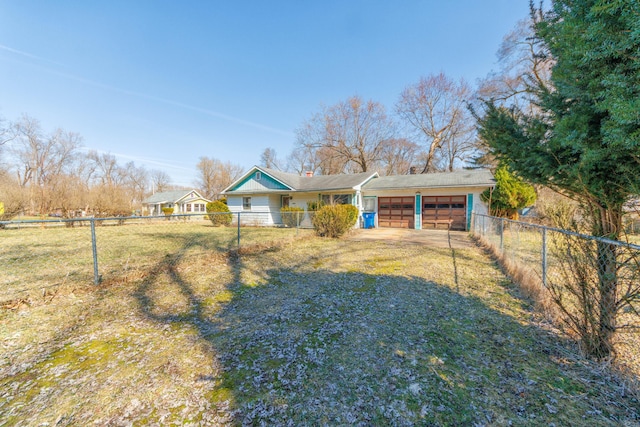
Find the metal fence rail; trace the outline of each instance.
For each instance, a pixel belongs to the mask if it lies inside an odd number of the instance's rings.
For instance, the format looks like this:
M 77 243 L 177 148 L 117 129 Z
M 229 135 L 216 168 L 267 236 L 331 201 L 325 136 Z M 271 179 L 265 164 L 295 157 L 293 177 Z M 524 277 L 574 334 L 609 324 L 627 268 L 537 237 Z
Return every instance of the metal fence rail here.
M 542 285 L 546 286 L 550 277 L 559 277 L 564 276 L 558 270 L 562 265 L 567 248 L 563 246 L 562 241 L 569 237 L 591 242 L 599 242 L 617 247 L 618 254 L 628 253 L 634 258 L 640 254 L 640 245 L 581 234 L 561 229 L 474 213 L 472 223 L 472 233 L 498 249 L 501 254 L 509 260 L 531 270 L 539 279 Z M 624 264 L 621 269 L 625 268 Z
M 67 284 L 97 284 L 104 280 L 115 280 L 173 257 L 208 256 L 215 252 L 224 254 L 246 245 L 291 239 L 310 231 L 305 229 L 310 214 L 296 213 L 289 222 L 292 226 L 274 225 L 269 213 L 240 213 L 229 214 L 182 214 L 167 216 L 137 217 L 88 218 L 0 221 L 0 302 L 6 301 L 37 293 L 45 293 L 49 290 Z M 223 226 L 214 226 L 208 216 L 226 215 L 229 225 Z
M 546 295 L 553 304 L 566 306 L 559 313 L 560 319 L 564 324 L 576 326 L 579 310 L 591 310 L 595 313 L 593 325 L 586 322 L 578 327 L 597 328 L 601 313 L 617 313 L 616 329 L 620 332 L 640 332 L 640 245 L 575 233 L 570 231 L 479 214 L 473 214 L 471 233 L 493 249 L 509 267 L 514 269 L 520 278 L 527 282 L 527 286 L 537 286 L 541 295 Z M 617 335 L 617 353 L 625 359 L 625 366 L 630 366 L 636 375 L 640 375 L 640 333 L 622 333 Z M 616 289 L 612 300 L 606 300 L 601 289 L 602 283 L 611 283 Z

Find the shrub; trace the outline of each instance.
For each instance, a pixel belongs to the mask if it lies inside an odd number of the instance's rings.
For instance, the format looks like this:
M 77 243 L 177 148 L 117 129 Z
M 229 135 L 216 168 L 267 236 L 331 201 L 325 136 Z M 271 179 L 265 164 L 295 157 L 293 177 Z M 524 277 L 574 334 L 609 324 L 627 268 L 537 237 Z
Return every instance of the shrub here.
M 307 202 L 307 210 L 310 211 L 315 211 L 319 210 L 324 206 L 325 206 L 324 202 L 320 201 L 309 201 L 311 202 Z
M 312 221 L 315 231 L 318 236 L 336 238 L 341 237 L 355 225 L 357 218 L 357 207 L 350 205 L 327 205 L 319 209 L 314 216 Z
M 282 207 L 280 210 L 283 224 L 288 227 L 294 228 L 298 226 L 302 218 L 303 209 L 299 207 Z
M 174 210 L 174 208 L 164 207 L 162 207 L 162 211 L 169 221 L 171 215 L 173 214 Z
M 349 228 L 353 227 L 356 223 L 358 218 L 358 212 L 359 214 L 357 207 L 353 205 L 348 204 L 346 205 L 342 205 L 346 211 L 348 216 L 348 220 Z
M 227 226 L 231 224 L 232 220 L 232 215 L 227 205 L 220 201 L 216 201 L 207 203 L 206 208 L 207 213 L 209 213 L 208 218 L 214 226 L 219 226 L 223 225 Z

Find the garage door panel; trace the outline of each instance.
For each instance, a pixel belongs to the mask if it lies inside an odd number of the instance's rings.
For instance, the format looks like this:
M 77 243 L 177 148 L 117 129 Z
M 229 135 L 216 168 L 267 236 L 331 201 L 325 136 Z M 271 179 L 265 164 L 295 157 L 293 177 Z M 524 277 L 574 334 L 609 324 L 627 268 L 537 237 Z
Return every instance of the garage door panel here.
M 466 196 L 430 196 L 423 198 L 422 214 L 423 224 L 424 227 L 433 227 L 448 228 L 450 223 L 452 229 L 465 229 L 466 221 Z
M 378 225 L 381 227 L 406 228 L 414 228 L 414 217 L 415 219 L 414 201 L 414 197 L 380 197 L 378 200 Z

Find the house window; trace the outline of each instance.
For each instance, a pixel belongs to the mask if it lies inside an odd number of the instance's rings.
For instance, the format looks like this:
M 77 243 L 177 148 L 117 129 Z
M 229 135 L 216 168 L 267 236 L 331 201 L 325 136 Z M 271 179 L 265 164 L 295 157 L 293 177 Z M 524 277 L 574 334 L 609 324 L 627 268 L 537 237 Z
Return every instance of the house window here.
M 340 195 L 334 195 L 333 198 L 333 204 L 337 205 L 348 204 L 350 203 L 350 195 L 346 194 L 342 194 Z
M 351 197 L 349 194 L 345 194 L 331 195 L 324 194 L 321 197 L 323 204 L 328 205 L 351 204 Z
M 290 207 L 290 203 L 292 198 L 291 196 L 282 196 L 282 200 L 281 207 L 285 207 L 286 208 Z
M 192 210 L 192 205 L 190 204 L 186 204 L 186 212 L 191 212 Z
M 243 197 L 243 210 L 251 210 L 251 197 Z
M 256 180 L 259 181 L 261 180 L 261 172 L 259 171 L 257 171 L 255 177 Z
M 375 210 L 376 198 L 374 197 L 364 197 L 363 202 L 363 210 L 366 212 L 374 212 Z

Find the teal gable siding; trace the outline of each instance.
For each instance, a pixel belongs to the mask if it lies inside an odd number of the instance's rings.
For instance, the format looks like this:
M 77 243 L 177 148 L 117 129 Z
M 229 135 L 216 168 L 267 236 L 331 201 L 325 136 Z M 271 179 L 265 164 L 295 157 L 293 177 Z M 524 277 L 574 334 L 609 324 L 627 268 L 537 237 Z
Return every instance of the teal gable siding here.
M 258 171 L 255 171 L 228 191 L 234 192 L 246 192 L 266 190 L 277 190 L 290 191 L 291 188 L 277 181 L 264 173 L 260 172 L 261 176 L 259 180 L 257 178 Z

